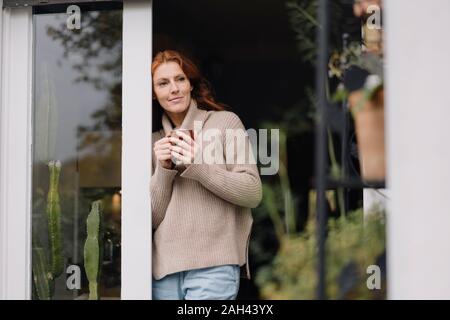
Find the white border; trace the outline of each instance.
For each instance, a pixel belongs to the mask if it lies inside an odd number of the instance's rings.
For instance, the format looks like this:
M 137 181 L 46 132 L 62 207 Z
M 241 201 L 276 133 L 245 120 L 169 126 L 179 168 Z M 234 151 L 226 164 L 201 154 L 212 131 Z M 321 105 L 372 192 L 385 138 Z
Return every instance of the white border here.
M 0 299 L 30 299 L 31 295 L 31 243 L 30 239 L 31 233 L 30 213 L 31 195 L 32 133 L 31 101 L 32 87 L 32 8 L 11 9 L 2 10 L 2 53 L 0 133 L 0 293 Z
M 152 57 L 152 0 L 128 0 L 124 2 L 123 21 L 123 98 L 122 115 L 123 119 L 122 154 L 122 276 L 121 299 L 151 299 L 151 250 L 152 246 L 151 211 L 151 205 L 149 191 L 151 172 L 151 95 L 151 74 L 150 70 Z

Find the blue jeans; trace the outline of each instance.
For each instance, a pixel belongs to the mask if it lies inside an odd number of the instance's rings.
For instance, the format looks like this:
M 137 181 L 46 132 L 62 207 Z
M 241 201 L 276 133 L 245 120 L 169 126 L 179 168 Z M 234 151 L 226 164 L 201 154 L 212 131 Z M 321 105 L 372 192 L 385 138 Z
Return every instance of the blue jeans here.
M 159 280 L 153 279 L 152 295 L 154 300 L 235 300 L 238 293 L 240 280 L 240 269 L 238 265 L 225 265 L 184 271 L 168 275 Z

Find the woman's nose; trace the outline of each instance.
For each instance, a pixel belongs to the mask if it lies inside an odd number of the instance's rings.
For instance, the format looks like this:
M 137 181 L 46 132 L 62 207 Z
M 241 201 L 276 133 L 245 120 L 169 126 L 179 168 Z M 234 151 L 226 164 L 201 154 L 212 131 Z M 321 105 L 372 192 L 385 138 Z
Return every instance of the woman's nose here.
M 175 82 L 171 82 L 171 86 L 170 88 L 172 93 L 175 93 L 179 91 L 179 89 L 176 83 Z

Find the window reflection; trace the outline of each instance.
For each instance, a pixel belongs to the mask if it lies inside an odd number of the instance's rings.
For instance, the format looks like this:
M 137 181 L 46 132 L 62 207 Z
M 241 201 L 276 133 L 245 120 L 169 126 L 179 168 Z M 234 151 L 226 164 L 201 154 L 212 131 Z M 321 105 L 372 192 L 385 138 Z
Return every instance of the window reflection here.
M 122 40 L 122 10 L 117 8 L 105 10 L 87 11 L 82 8 L 81 30 L 69 30 L 66 23 L 67 16 L 66 12 L 34 14 L 35 42 L 34 64 L 33 175 L 32 221 L 33 275 L 33 299 L 88 299 L 95 289 L 92 274 L 97 281 L 97 290 L 100 298 L 120 298 L 121 192 L 121 138 L 122 116 L 121 110 Z M 100 230 L 88 234 L 88 216 L 94 217 L 97 203 L 100 214 Z

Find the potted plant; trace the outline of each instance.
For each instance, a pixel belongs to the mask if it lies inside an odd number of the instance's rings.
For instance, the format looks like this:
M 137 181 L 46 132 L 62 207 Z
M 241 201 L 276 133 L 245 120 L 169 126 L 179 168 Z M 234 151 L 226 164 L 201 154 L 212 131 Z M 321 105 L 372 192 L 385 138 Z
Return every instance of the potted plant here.
M 369 75 L 366 80 L 363 88 L 351 91 L 348 96 L 348 103 L 355 122 L 355 127 L 358 144 L 359 156 L 362 179 L 372 181 L 384 181 L 386 168 L 385 159 L 384 108 L 384 90 L 380 80 L 373 75 Z
M 340 53 L 336 53 L 330 58 L 329 69 L 330 77 L 336 76 L 341 82 L 338 86 L 332 98 L 333 103 L 346 101 L 355 123 L 355 128 L 358 145 L 359 160 L 361 169 L 361 175 L 364 181 L 383 181 L 385 178 L 385 157 L 384 102 L 383 71 L 382 60 L 379 54 L 372 52 L 363 52 L 360 44 L 353 44 Z
M 329 220 L 326 248 L 326 294 L 329 299 L 384 299 L 386 292 L 386 281 L 383 275 L 384 267 L 381 262 L 385 255 L 384 212 L 376 212 L 364 218 L 362 209 L 347 214 L 347 216 Z M 315 219 L 311 217 L 305 230 L 301 233 L 280 238 L 280 248 L 271 265 L 267 266 L 258 273 L 256 281 L 260 287 L 262 299 L 293 299 L 308 300 L 316 298 L 317 288 L 317 259 L 316 226 Z M 367 272 L 368 267 L 373 265 L 379 266 L 382 271 L 382 283 L 379 290 L 371 290 L 367 285 L 368 276 Z
M 279 246 L 274 259 L 268 264 L 258 270 L 256 280 L 262 299 L 316 299 L 317 279 L 317 254 L 315 205 L 316 201 L 315 192 L 311 192 L 309 202 L 310 206 L 308 220 L 304 229 L 300 233 L 296 222 L 297 212 L 296 199 L 291 189 L 287 167 L 287 154 L 284 134 L 280 134 L 280 169 L 277 176 L 278 181 L 267 182 L 263 183 L 263 198 L 262 207 L 268 214 L 272 221 Z M 364 215 L 362 208 L 346 214 L 340 207 L 341 215 L 337 218 L 329 218 L 326 247 L 326 286 L 327 296 L 331 299 L 373 299 L 384 298 L 385 291 L 381 290 L 373 291 L 368 289 L 366 284 L 367 278 L 366 270 L 369 265 L 380 265 L 379 261 L 385 251 L 385 232 L 384 213 L 376 208 L 372 214 Z M 335 210 L 342 205 L 337 200 L 337 192 L 329 190 L 326 194 L 330 207 Z
M 354 5 L 354 15 L 362 19 L 362 43 L 353 42 L 348 46 L 344 46 L 342 52 L 335 52 L 330 59 L 329 68 L 330 77 L 336 76 L 341 83 L 334 95 L 334 101 L 341 101 L 346 99 L 354 120 L 358 146 L 362 180 L 375 181 L 381 181 L 385 179 L 385 147 L 384 124 L 384 99 L 383 76 L 383 32 L 381 25 L 377 26 L 370 22 L 371 18 L 369 14 L 381 17 L 380 12 L 374 13 L 374 8 L 381 10 L 381 0 L 355 0 Z

